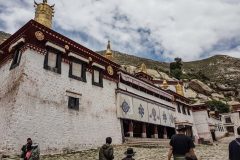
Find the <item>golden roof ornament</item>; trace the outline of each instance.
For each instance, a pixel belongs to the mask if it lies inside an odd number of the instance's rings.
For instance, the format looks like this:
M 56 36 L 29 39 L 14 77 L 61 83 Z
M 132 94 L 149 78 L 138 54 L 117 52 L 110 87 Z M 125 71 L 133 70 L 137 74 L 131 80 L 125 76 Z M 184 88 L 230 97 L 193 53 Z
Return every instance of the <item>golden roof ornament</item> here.
M 167 79 L 164 79 L 162 85 L 162 86 L 163 89 L 167 89 L 169 86 L 166 80 Z
M 35 16 L 34 20 L 43 25 L 49 28 L 52 28 L 52 18 L 54 15 L 54 5 L 50 6 L 47 2 L 47 0 L 43 0 L 43 2 L 38 4 L 38 3 L 34 1 L 35 12 Z
M 104 55 L 104 57 L 110 60 L 114 59 L 113 58 L 113 54 L 111 50 L 111 47 L 109 39 L 108 42 L 107 49 Z
M 175 87 L 176 88 L 176 92 L 180 95 L 184 96 L 183 87 L 179 82 L 178 83 Z

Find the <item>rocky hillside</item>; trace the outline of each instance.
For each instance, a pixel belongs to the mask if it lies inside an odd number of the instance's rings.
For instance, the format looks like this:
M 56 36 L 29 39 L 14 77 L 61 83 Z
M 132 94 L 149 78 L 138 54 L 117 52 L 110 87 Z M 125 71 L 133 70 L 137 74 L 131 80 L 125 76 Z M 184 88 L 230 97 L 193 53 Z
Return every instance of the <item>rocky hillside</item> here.
M 0 44 L 4 41 L 9 37 L 10 37 L 10 34 L 0 31 Z

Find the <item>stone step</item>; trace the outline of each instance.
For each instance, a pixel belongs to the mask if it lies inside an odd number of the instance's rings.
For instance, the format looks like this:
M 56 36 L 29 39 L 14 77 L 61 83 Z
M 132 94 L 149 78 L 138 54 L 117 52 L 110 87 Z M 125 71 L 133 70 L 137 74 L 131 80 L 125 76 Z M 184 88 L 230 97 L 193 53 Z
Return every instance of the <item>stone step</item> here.
M 125 143 L 126 145 L 137 146 L 164 146 L 168 147 L 169 145 L 170 140 L 168 139 L 163 139 L 147 138 L 131 138 L 127 137 L 126 139 L 125 137 Z

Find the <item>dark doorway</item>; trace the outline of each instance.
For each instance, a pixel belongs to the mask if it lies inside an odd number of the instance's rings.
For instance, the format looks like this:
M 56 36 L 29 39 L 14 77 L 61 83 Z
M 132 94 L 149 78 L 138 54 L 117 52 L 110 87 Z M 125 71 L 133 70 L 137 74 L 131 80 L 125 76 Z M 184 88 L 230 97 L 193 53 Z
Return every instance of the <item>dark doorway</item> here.
M 140 122 L 134 121 L 133 124 L 133 137 L 142 137 L 142 123 Z
M 229 133 L 234 133 L 234 127 L 233 126 L 229 126 L 227 127 L 226 128 Z
M 162 126 L 158 126 L 158 138 L 159 138 L 163 139 L 164 137 L 164 127 Z
M 213 141 L 214 141 L 218 140 L 216 138 L 215 131 L 211 131 L 211 133 Z
M 123 120 L 125 119 L 122 120 L 123 124 L 123 133 L 125 137 L 129 137 L 130 136 L 128 132 L 129 132 L 129 125 L 130 121 L 128 120 Z
M 167 132 L 167 137 L 170 139 L 176 132 L 175 133 L 175 128 L 167 127 L 166 126 Z
M 146 126 L 146 130 L 147 138 L 152 138 L 152 135 L 154 135 L 154 125 L 152 124 L 147 124 Z

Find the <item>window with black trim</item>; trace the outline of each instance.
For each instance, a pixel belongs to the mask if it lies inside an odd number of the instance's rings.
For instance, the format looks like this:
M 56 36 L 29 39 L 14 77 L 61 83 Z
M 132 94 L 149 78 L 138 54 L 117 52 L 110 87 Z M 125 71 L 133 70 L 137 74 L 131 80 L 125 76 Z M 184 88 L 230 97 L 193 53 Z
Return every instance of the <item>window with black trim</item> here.
M 84 62 L 80 60 L 73 58 L 71 59 L 72 63 L 70 64 L 69 71 L 69 77 L 75 79 L 85 82 L 86 82 L 86 62 Z
M 44 64 L 44 68 L 51 71 L 61 74 L 61 63 L 62 59 L 61 56 L 61 52 L 52 48 L 47 48 L 47 54 L 45 56 Z
M 182 106 L 183 115 L 184 113 L 186 116 L 186 111 L 184 106 Z
M 177 108 L 179 113 L 181 113 L 180 104 L 177 104 Z
M 12 63 L 10 67 L 10 70 L 16 68 L 18 66 L 19 66 L 21 58 L 22 53 L 20 52 L 20 48 L 16 48 L 14 52 L 13 57 Z
M 77 98 L 69 96 L 68 103 L 68 108 L 71 109 L 75 110 L 79 110 L 79 98 Z
M 92 75 L 92 84 L 100 87 L 103 87 L 103 70 L 99 68 L 94 67 Z
M 191 109 L 187 109 L 188 116 L 189 115 L 191 115 L 190 110 Z

